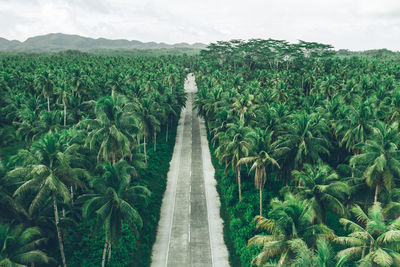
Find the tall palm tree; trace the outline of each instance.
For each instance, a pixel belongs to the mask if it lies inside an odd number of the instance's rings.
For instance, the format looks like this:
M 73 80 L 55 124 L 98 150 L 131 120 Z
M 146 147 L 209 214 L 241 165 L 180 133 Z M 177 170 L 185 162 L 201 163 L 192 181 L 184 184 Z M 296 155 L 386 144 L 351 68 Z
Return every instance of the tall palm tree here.
M 305 112 L 300 113 L 296 113 L 291 116 L 291 122 L 286 123 L 284 133 L 278 137 L 277 144 L 277 148 L 281 151 L 279 156 L 282 156 L 285 168 L 289 168 L 302 170 L 305 163 L 316 163 L 322 154 L 329 154 L 329 149 L 330 143 L 326 137 L 326 133 L 328 129 L 324 119 L 319 116 L 318 114 L 314 113 L 310 115 Z
M 400 177 L 400 152 L 399 148 L 400 140 L 400 134 L 397 129 L 398 127 L 397 123 L 391 126 L 385 124 L 381 122 L 378 122 L 370 139 L 363 143 L 359 144 L 355 147 L 360 149 L 361 154 L 353 156 L 350 160 L 350 164 L 358 165 L 364 167 L 365 170 L 363 174 L 366 184 L 370 187 L 375 189 L 374 202 L 378 202 L 378 194 L 382 186 L 384 188 L 390 193 L 395 184 L 395 177 Z
M 147 165 L 147 160 L 146 141 L 152 132 L 154 133 L 156 129 L 160 127 L 160 122 L 157 118 L 156 114 L 157 110 L 156 107 L 157 103 L 146 97 L 141 100 L 141 104 L 137 103 L 136 107 L 134 107 L 134 113 L 139 122 L 144 141 L 144 146 L 145 161 Z
M 92 149 L 98 148 L 98 162 L 101 158 L 105 161 L 109 161 L 114 163 L 123 158 L 131 155 L 130 147 L 134 139 L 134 135 L 137 131 L 136 123 L 136 119 L 134 115 L 130 110 L 130 105 L 128 102 L 127 98 L 121 95 L 100 98 L 97 102 L 95 109 L 96 119 L 87 119 L 82 121 L 77 125 L 81 125 L 89 131 L 85 144 Z
M 23 162 L 23 166 L 13 170 L 8 174 L 11 176 L 25 176 L 26 180 L 22 183 L 14 193 L 14 196 L 23 195 L 28 192 L 34 192 L 34 197 L 29 208 L 29 213 L 32 214 L 35 210 L 41 206 L 48 196 L 52 197 L 55 224 L 56 228 L 62 262 L 63 266 L 66 267 L 67 265 L 65 257 L 63 240 L 61 230 L 59 224 L 59 219 L 57 199 L 59 197 L 65 202 L 70 201 L 70 194 L 67 185 L 72 186 L 81 185 L 81 183 L 77 178 L 86 174 L 84 170 L 71 167 L 70 162 L 75 157 L 78 147 L 77 145 L 69 145 L 63 141 L 63 136 L 58 133 L 52 133 L 50 132 L 33 144 L 30 150 L 19 150 L 17 157 Z
M 365 142 L 368 136 L 372 133 L 373 129 L 373 123 L 375 116 L 373 105 L 368 101 L 363 101 L 360 99 L 356 99 L 355 105 L 345 106 L 344 112 L 347 116 L 342 119 L 338 120 L 335 124 L 335 131 L 340 141 L 340 145 L 344 146 L 348 151 L 352 151 L 356 152 L 354 146 L 359 143 Z
M 340 181 L 338 175 L 329 166 L 322 164 L 315 166 L 308 164 L 304 164 L 304 171 L 293 171 L 291 174 L 301 181 L 301 185 L 293 190 L 305 199 L 310 199 L 314 219 L 320 223 L 326 223 L 326 212 L 331 211 L 339 216 L 343 216 L 345 211 L 344 202 L 350 194 L 349 186 L 345 183 Z
M 359 260 L 358 263 L 362 266 L 400 266 L 399 239 L 400 241 L 400 217 L 393 221 L 388 222 L 383 215 L 383 210 L 380 203 L 376 202 L 369 210 L 367 215 L 357 204 L 350 209 L 356 220 L 354 221 L 341 217 L 340 222 L 349 232 L 348 236 L 335 237 L 334 242 L 349 247 L 338 252 L 337 256 L 346 256 L 352 260 Z
M 57 99 L 58 101 L 56 102 L 61 102 L 61 103 L 63 107 L 63 125 L 66 126 L 67 116 L 67 106 L 69 98 L 70 92 L 72 92 L 72 90 L 70 90 L 67 82 L 65 76 L 65 74 L 61 73 L 60 76 L 57 81 L 56 92 L 58 98 Z
M 244 126 L 244 121 L 239 121 L 236 123 L 231 123 L 227 125 L 228 129 L 227 130 L 226 135 L 223 139 L 225 144 L 220 146 L 216 150 L 216 156 L 222 164 L 224 161 L 226 164 L 226 171 L 230 166 L 235 173 L 236 179 L 238 185 L 239 201 L 243 200 L 242 199 L 241 188 L 241 169 L 242 165 L 238 163 L 241 159 L 248 156 L 252 141 L 251 136 L 251 128 Z
M 47 71 L 43 71 L 36 76 L 35 79 L 35 87 L 39 90 L 41 90 L 43 95 L 47 98 L 47 103 L 48 111 L 50 111 L 50 97 L 52 96 L 54 88 L 54 79 L 53 74 L 49 71 L 51 70 L 45 70 Z
M 254 98 L 254 95 L 246 91 L 244 94 L 237 94 L 237 96 L 232 98 L 233 103 L 232 106 L 232 111 L 237 114 L 238 114 L 240 121 L 244 121 L 247 114 L 254 115 L 253 111 L 255 108 L 255 103 L 253 102 Z
M 257 140 L 256 142 L 257 146 L 256 155 L 242 158 L 239 160 L 238 165 L 244 164 L 253 163 L 251 167 L 249 172 L 255 170 L 254 179 L 255 185 L 257 189 L 259 189 L 260 212 L 260 216 L 262 216 L 262 210 L 263 206 L 262 203 L 263 201 L 262 192 L 267 179 L 267 174 L 266 170 L 268 166 L 274 166 L 280 168 L 279 164 L 273 157 L 274 153 L 275 153 L 274 149 L 271 145 L 271 137 L 273 132 L 266 133 L 260 130 L 259 130 L 257 134 Z
M 150 196 L 150 192 L 146 187 L 140 186 L 131 186 L 131 180 L 132 178 L 130 173 L 132 169 L 125 160 L 121 160 L 114 164 L 107 162 L 102 165 L 102 175 L 95 178 L 92 182 L 94 193 L 85 194 L 81 198 L 85 203 L 82 209 L 83 216 L 86 218 L 96 217 L 96 224 L 95 231 L 104 230 L 105 238 L 104 247 L 102 257 L 102 267 L 105 266 L 107 250 L 108 251 L 108 261 L 111 256 L 111 245 L 118 246 L 121 235 L 122 221 L 126 222 L 134 232 L 138 236 L 138 231 L 143 225 L 141 217 L 137 209 L 137 206 L 147 202 L 147 200 Z
M 111 96 L 115 96 L 116 93 L 122 93 L 122 89 L 125 85 L 126 81 L 126 79 L 122 72 L 119 70 L 113 70 L 109 75 L 107 82 L 105 83 L 105 87 L 111 90 Z
M 76 92 L 76 96 L 81 97 L 81 95 L 84 91 L 84 89 L 86 89 L 91 85 L 93 84 L 90 78 L 85 72 L 82 68 L 76 68 L 72 70 L 72 74 L 69 83 L 72 87 L 74 92 Z
M 291 244 L 304 240 L 309 248 L 315 245 L 317 238 L 322 237 L 327 237 L 332 236 L 332 231 L 324 225 L 313 225 L 312 220 L 312 212 L 309 205 L 306 200 L 303 200 L 291 194 L 286 194 L 283 201 L 276 199 L 272 199 L 270 204 L 271 208 L 267 218 L 260 216 L 255 216 L 256 229 L 268 233 L 261 235 L 257 235 L 248 240 L 248 246 L 262 246 L 262 251 L 253 259 L 252 263 L 262 267 L 268 259 L 274 258 L 280 255 L 278 262 L 280 266 L 288 266 L 291 261 L 296 257 L 296 247 Z
M 41 237 L 41 233 L 38 227 L 32 227 L 26 228 L 21 224 L 17 225 L 9 224 L 0 224 L 0 266 L 9 267 L 17 267 L 26 266 L 30 264 L 41 263 L 48 264 L 51 258 L 38 248 L 45 243 L 46 239 Z

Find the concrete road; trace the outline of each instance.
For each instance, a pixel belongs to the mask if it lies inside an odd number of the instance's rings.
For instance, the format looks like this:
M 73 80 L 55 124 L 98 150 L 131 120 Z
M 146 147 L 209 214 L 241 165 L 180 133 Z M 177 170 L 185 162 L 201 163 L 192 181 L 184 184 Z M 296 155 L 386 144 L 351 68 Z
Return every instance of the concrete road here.
M 187 106 L 182 111 L 178 126 L 176 142 L 168 176 L 167 186 L 161 209 L 161 216 L 158 227 L 156 241 L 153 247 L 151 266 L 156 267 L 174 266 L 181 267 L 189 266 L 200 267 L 224 267 L 229 265 L 227 249 L 223 240 L 223 223 L 219 214 L 220 204 L 219 197 L 215 188 L 214 171 L 211 161 L 204 121 L 197 116 L 197 111 L 192 109 L 193 97 L 197 89 L 193 74 L 189 74 L 185 82 L 185 90 L 188 94 Z

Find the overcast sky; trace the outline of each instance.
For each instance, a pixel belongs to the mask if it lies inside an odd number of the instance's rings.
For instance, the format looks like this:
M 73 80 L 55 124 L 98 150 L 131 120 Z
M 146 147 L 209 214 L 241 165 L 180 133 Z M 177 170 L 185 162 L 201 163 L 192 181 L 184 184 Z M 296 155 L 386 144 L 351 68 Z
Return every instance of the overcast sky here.
M 16 39 L 22 41 L 32 36 L 58 32 L 92 37 L 118 38 L 133 40 L 173 43 L 182 42 L 202 42 L 207 43 L 219 40 L 258 38 L 284 39 L 294 43 L 298 40 L 313 41 L 331 44 L 336 48 L 347 48 L 353 50 L 359 50 L 379 48 L 387 48 L 393 50 L 400 50 L 400 0 L 239 0 L 94 0 L 0 0 L 0 36 L 9 39 Z

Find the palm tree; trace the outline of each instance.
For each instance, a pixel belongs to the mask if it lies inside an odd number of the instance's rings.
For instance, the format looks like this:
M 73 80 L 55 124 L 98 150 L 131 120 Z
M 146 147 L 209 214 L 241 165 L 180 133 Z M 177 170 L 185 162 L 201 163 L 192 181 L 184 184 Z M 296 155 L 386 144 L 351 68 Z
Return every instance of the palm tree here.
M 50 194 L 53 202 L 53 206 L 55 223 L 59 245 L 63 266 L 67 266 L 65 257 L 63 240 L 59 223 L 59 218 L 57 201 L 57 197 L 61 197 L 66 204 L 70 199 L 70 193 L 67 186 L 81 185 L 81 182 L 76 178 L 87 174 L 82 169 L 72 168 L 70 164 L 76 153 L 78 145 L 69 145 L 63 141 L 63 136 L 58 133 L 50 133 L 31 145 L 31 150 L 19 150 L 17 157 L 25 164 L 13 170 L 8 174 L 11 176 L 27 177 L 26 181 L 22 183 L 14 193 L 14 196 L 24 195 L 27 192 L 34 192 L 35 196 L 30 205 L 29 210 L 29 214 L 33 214 L 34 211 L 42 205 Z
M 303 200 L 291 194 L 286 194 L 283 202 L 276 198 L 271 200 L 271 209 L 267 218 L 260 216 L 255 216 L 256 229 L 269 234 L 257 235 L 248 240 L 248 246 L 262 246 L 262 251 L 253 259 L 252 263 L 262 267 L 268 259 L 274 258 L 280 255 L 279 262 L 279 266 L 287 266 L 296 257 L 296 247 L 292 245 L 295 242 L 305 241 L 308 247 L 314 246 L 318 237 L 328 237 L 332 235 L 332 231 L 324 225 L 313 225 L 312 220 L 312 212 L 307 200 Z
M 65 78 L 62 73 L 62 76 L 60 77 L 59 78 L 58 84 L 56 88 L 56 93 L 58 97 L 57 101 L 58 100 L 62 104 L 63 108 L 63 125 L 66 126 L 67 116 L 67 108 L 69 92 L 72 90 L 69 90 L 68 85 Z
M 27 215 L 25 209 L 21 206 L 20 202 L 13 198 L 12 194 L 15 189 L 19 184 L 20 180 L 9 177 L 8 178 L 6 170 L 4 167 L 2 161 L 0 161 L 0 210 L 2 215 L 2 219 L 16 219 L 19 221 L 21 221 L 20 215 Z
M 249 113 L 251 115 L 253 115 L 253 111 L 255 108 L 255 104 L 253 103 L 254 97 L 254 95 L 246 91 L 244 94 L 237 95 L 237 96 L 232 98 L 233 103 L 232 106 L 232 111 L 237 114 L 239 115 L 240 122 L 245 120 L 245 115 Z
M 142 98 L 140 105 L 138 102 L 137 104 L 134 108 L 134 113 L 136 117 L 139 121 L 141 130 L 144 140 L 144 147 L 145 161 L 147 165 L 147 160 L 146 141 L 147 137 L 151 134 L 152 130 L 154 134 L 155 130 L 156 129 L 160 127 L 160 121 L 157 119 L 156 114 L 156 105 L 158 105 L 149 98 Z
M 121 93 L 122 89 L 124 86 L 126 82 L 126 79 L 122 72 L 118 70 L 114 70 L 114 71 L 110 73 L 107 82 L 105 83 L 105 87 L 110 89 L 111 91 L 111 96 L 114 96 L 116 92 L 117 93 Z
M 383 210 L 379 202 L 375 202 L 373 206 L 369 209 L 367 215 L 358 205 L 352 206 L 351 211 L 355 216 L 356 221 L 343 218 L 340 219 L 340 223 L 350 232 L 347 236 L 337 237 L 333 240 L 337 243 L 349 247 L 338 252 L 337 257 L 345 256 L 353 260 L 359 259 L 360 266 L 400 266 L 400 253 L 398 252 L 400 237 L 400 218 L 390 222 L 386 220 L 383 214 Z
M 290 168 L 302 170 L 304 163 L 316 163 L 322 154 L 329 154 L 329 142 L 325 135 L 328 129 L 324 119 L 317 114 L 314 113 L 310 115 L 305 112 L 297 113 L 291 116 L 292 121 L 285 125 L 284 133 L 278 137 L 277 144 L 277 148 L 281 151 L 280 153 L 283 158 L 285 168 Z
M 252 141 L 251 136 L 251 128 L 244 126 L 244 121 L 240 121 L 236 123 L 231 123 L 227 125 L 228 131 L 227 129 L 226 135 L 223 139 L 225 144 L 218 147 L 215 152 L 217 158 L 219 158 L 220 163 L 225 162 L 226 164 L 225 171 L 231 167 L 235 173 L 236 178 L 238 185 L 239 197 L 239 201 L 243 200 L 242 199 L 241 188 L 241 169 L 242 165 L 238 163 L 241 159 L 248 156 Z
M 399 147 L 400 138 L 400 134 L 397 129 L 398 127 L 396 122 L 393 126 L 389 126 L 381 122 L 378 122 L 370 139 L 363 143 L 359 144 L 355 147 L 361 149 L 361 154 L 353 156 L 350 160 L 350 164 L 358 165 L 365 168 L 363 175 L 366 183 L 370 188 L 375 188 L 374 202 L 378 202 L 378 194 L 382 186 L 390 193 L 395 184 L 395 177 L 400 177 L 400 163 L 399 159 L 400 153 Z
M 349 186 L 345 183 L 340 181 L 338 175 L 329 166 L 322 164 L 315 166 L 308 164 L 304 164 L 304 171 L 293 171 L 292 175 L 301 181 L 301 186 L 294 189 L 301 196 L 305 199 L 310 199 L 314 219 L 320 223 L 326 223 L 326 213 L 328 210 L 333 212 L 339 216 L 343 216 L 345 211 L 344 202 L 350 194 Z
M 89 76 L 80 68 L 76 68 L 72 70 L 72 74 L 71 79 L 69 82 L 70 83 L 72 87 L 74 92 L 76 92 L 76 95 L 80 98 L 83 91 L 88 88 L 88 86 L 92 84 L 92 83 Z
M 97 102 L 95 109 L 96 119 L 87 119 L 82 121 L 77 125 L 81 125 L 89 131 L 85 144 L 86 145 L 93 149 L 99 145 L 97 158 L 99 162 L 102 157 L 104 161 L 108 161 L 115 163 L 120 159 L 131 155 L 130 147 L 134 139 L 134 135 L 137 131 L 136 124 L 136 119 L 131 111 L 127 98 L 121 95 L 100 98 Z
M 30 264 L 41 263 L 47 264 L 51 259 L 42 251 L 38 248 L 45 243 L 46 239 L 41 237 L 41 233 L 38 227 L 25 228 L 22 224 L 17 225 L 9 224 L 0 224 L 0 266 L 9 267 L 15 267 L 26 266 Z
M 324 267 L 342 267 L 346 263 L 347 257 L 343 256 L 339 258 L 335 258 L 336 254 L 327 240 L 323 238 L 319 238 L 316 242 L 316 247 L 315 251 L 308 248 L 307 244 L 302 240 L 296 240 L 291 242 L 291 246 L 297 255 L 290 266 L 297 267 L 307 266 Z
M 273 147 L 271 145 L 271 137 L 274 132 L 265 133 L 260 130 L 259 129 L 256 144 L 257 142 L 258 153 L 254 156 L 244 157 L 239 160 L 238 165 L 253 163 L 251 167 L 249 172 L 255 170 L 254 179 L 255 185 L 257 189 L 259 189 L 260 212 L 260 216 L 262 216 L 262 192 L 267 179 L 267 174 L 266 170 L 269 165 L 274 166 L 280 168 L 278 163 L 272 156 L 275 152 Z
M 359 143 L 365 142 L 368 136 L 372 133 L 373 129 L 373 121 L 375 117 L 373 108 L 372 104 L 368 101 L 365 102 L 359 99 L 355 99 L 357 100 L 355 105 L 345 106 L 344 114 L 346 114 L 345 118 L 341 119 L 335 123 L 335 131 L 340 140 L 340 145 L 344 145 L 348 151 L 355 150 L 355 145 Z
M 53 76 L 49 69 L 39 74 L 35 77 L 35 87 L 42 91 L 42 93 L 47 99 L 48 112 L 49 110 L 50 112 L 50 96 L 52 96 L 54 88 L 54 83 Z
M 109 252 L 108 261 L 111 256 L 111 245 L 118 246 L 121 235 L 121 231 L 122 221 L 127 222 L 131 229 L 138 235 L 138 231 L 142 226 L 142 220 L 137 208 L 142 202 L 146 202 L 151 193 L 146 187 L 140 186 L 131 186 L 131 173 L 132 167 L 128 165 L 126 161 L 122 160 L 114 164 L 107 162 L 102 165 L 102 175 L 96 178 L 91 182 L 95 193 L 85 194 L 80 198 L 85 201 L 82 211 L 84 218 L 90 218 L 95 215 L 97 221 L 95 229 L 97 232 L 102 228 L 105 233 L 105 239 L 102 257 L 102 267 L 106 266 L 105 265 L 107 251 Z

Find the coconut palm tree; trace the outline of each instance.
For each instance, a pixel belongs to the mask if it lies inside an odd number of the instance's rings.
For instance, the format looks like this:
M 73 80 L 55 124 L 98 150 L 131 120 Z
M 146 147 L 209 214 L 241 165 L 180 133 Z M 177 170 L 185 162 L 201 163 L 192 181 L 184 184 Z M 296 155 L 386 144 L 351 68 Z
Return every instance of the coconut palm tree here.
M 36 76 L 35 79 L 35 86 L 38 90 L 42 91 L 42 93 L 47 99 L 47 104 L 48 110 L 50 113 L 50 97 L 52 96 L 55 85 L 54 84 L 54 79 L 53 75 L 50 70 L 45 70 L 47 71 L 43 71 Z
M 293 246 L 293 242 L 300 242 L 302 239 L 310 249 L 316 244 L 316 240 L 321 237 L 327 237 L 332 236 L 332 231 L 324 225 L 314 225 L 312 221 L 312 212 L 307 200 L 303 200 L 291 194 L 286 194 L 283 201 L 276 198 L 271 200 L 271 209 L 267 218 L 260 216 L 255 216 L 256 228 L 268 234 L 257 235 L 248 240 L 248 246 L 262 246 L 261 252 L 253 259 L 252 263 L 262 267 L 268 259 L 279 257 L 278 266 L 287 266 L 296 258 L 296 246 Z
M 348 151 L 352 151 L 356 152 L 354 146 L 359 143 L 365 142 L 368 136 L 372 133 L 374 125 L 373 124 L 375 117 L 374 109 L 372 103 L 369 101 L 364 101 L 356 98 L 354 105 L 346 106 L 345 107 L 344 115 L 346 113 L 346 117 L 337 121 L 334 126 L 336 134 L 339 138 L 340 142 L 340 145 L 345 147 Z
M 304 164 L 304 171 L 293 171 L 292 174 L 297 179 L 301 181 L 301 186 L 293 189 L 296 192 L 303 198 L 310 200 L 313 213 L 314 220 L 320 223 L 326 223 L 326 212 L 331 211 L 339 216 L 343 216 L 345 212 L 345 208 L 344 204 L 350 194 L 349 186 L 345 183 L 340 181 L 338 175 L 328 165 L 322 164 L 315 166 L 308 164 Z
M 329 242 L 329 241 L 323 238 L 318 238 L 316 244 L 316 250 L 309 249 L 307 245 L 303 240 L 298 240 L 291 242 L 291 246 L 296 252 L 296 256 L 291 265 L 291 266 L 296 267 L 308 266 L 323 267 L 340 267 L 345 266 L 347 260 L 347 256 L 343 256 L 337 259 L 335 252 Z
M 86 139 L 85 145 L 90 147 L 90 149 L 98 148 L 98 162 L 101 159 L 115 163 L 122 158 L 131 156 L 131 152 L 130 147 L 133 142 L 135 133 L 137 133 L 136 120 L 128 102 L 127 98 L 121 95 L 101 98 L 97 101 L 95 109 L 96 119 L 87 119 L 82 121 L 78 124 L 85 128 L 89 133 Z
M 25 181 L 16 189 L 13 196 L 22 196 L 29 192 L 34 192 L 34 197 L 29 207 L 29 214 L 34 213 L 49 196 L 52 198 L 55 224 L 56 228 L 62 262 L 63 266 L 66 267 L 67 265 L 65 257 L 63 240 L 61 230 L 59 224 L 59 219 L 57 199 L 60 198 L 65 202 L 70 201 L 70 194 L 67 185 L 72 186 L 82 185 L 77 177 L 86 175 L 85 171 L 81 169 L 71 167 L 70 163 L 77 153 L 78 146 L 65 143 L 63 139 L 64 137 L 58 133 L 52 133 L 50 132 L 36 142 L 32 144 L 30 150 L 20 150 L 16 158 L 23 162 L 23 165 L 12 170 L 8 175 L 18 177 L 25 177 Z
M 0 160 L 0 207 L 1 215 L 2 219 L 10 219 L 8 220 L 16 219 L 21 222 L 21 215 L 27 215 L 26 212 L 19 202 L 12 196 L 13 192 L 20 182 L 21 181 L 7 176 L 6 168 L 5 170 L 4 165 Z
M 139 121 L 139 123 L 144 140 L 144 147 L 145 161 L 147 165 L 147 160 L 146 141 L 152 132 L 155 133 L 156 129 L 160 128 L 160 122 L 157 118 L 156 114 L 157 112 L 156 103 L 151 100 L 153 99 L 147 98 L 143 98 L 139 104 L 138 102 L 134 109 L 134 113 L 136 117 Z
M 17 225 L 11 224 L 0 224 L 0 266 L 9 267 L 16 267 L 27 266 L 30 264 L 40 263 L 47 264 L 52 259 L 39 249 L 47 240 L 41 236 L 41 233 L 38 227 L 32 227 L 26 228 L 21 224 Z
M 400 173 L 400 152 L 399 148 L 400 136 L 397 123 L 390 126 L 378 121 L 370 140 L 369 138 L 365 143 L 357 144 L 356 148 L 360 149 L 361 154 L 353 156 L 350 160 L 350 164 L 363 167 L 365 171 L 364 171 L 363 176 L 367 185 L 372 188 L 375 188 L 374 202 L 378 202 L 378 194 L 383 187 L 389 194 L 395 185 L 395 177 L 399 177 Z
M 277 144 L 277 148 L 281 151 L 278 156 L 281 156 L 283 161 L 282 165 L 288 168 L 296 169 L 302 171 L 304 163 L 316 163 L 322 154 L 329 154 L 329 149 L 330 143 L 326 137 L 326 133 L 328 129 L 324 119 L 319 116 L 318 114 L 314 113 L 310 115 L 305 112 L 300 113 L 296 113 L 291 116 L 291 121 L 285 124 L 283 134 L 278 137 Z
M 335 237 L 334 241 L 339 244 L 346 246 L 347 248 L 339 251 L 337 257 L 346 256 L 351 260 L 358 260 L 359 266 L 400 266 L 400 255 L 399 251 L 400 233 L 400 217 L 393 221 L 388 222 L 383 215 L 383 210 L 379 202 L 375 202 L 369 210 L 367 215 L 358 205 L 354 205 L 351 209 L 351 211 L 354 215 L 355 221 L 343 218 L 340 219 L 340 223 L 350 232 L 347 236 Z
M 102 257 L 102 267 L 105 266 L 107 250 L 108 251 L 108 261 L 111 256 L 111 245 L 118 246 L 121 235 L 122 221 L 126 222 L 136 235 L 138 235 L 138 230 L 142 227 L 143 223 L 137 207 L 146 203 L 150 196 L 150 192 L 146 187 L 140 186 L 132 186 L 131 183 L 132 176 L 131 175 L 132 167 L 128 165 L 126 161 L 122 160 L 114 164 L 107 162 L 101 166 L 102 175 L 92 180 L 93 193 L 86 194 L 80 197 L 85 203 L 82 209 L 83 216 L 86 218 L 96 217 L 96 225 L 94 230 L 97 232 L 103 229 L 105 236 L 104 247 Z
M 242 94 L 237 94 L 237 96 L 233 97 L 232 100 L 233 101 L 232 108 L 232 112 L 237 114 L 241 122 L 245 120 L 245 115 L 249 114 L 254 116 L 253 110 L 255 109 L 255 103 L 253 102 L 254 98 L 254 95 L 246 91 Z
M 260 216 L 262 216 L 262 203 L 263 201 L 262 192 L 267 179 L 267 171 L 266 171 L 269 166 L 274 166 L 280 168 L 279 163 L 272 157 L 275 153 L 274 148 L 271 144 L 271 137 L 273 132 L 266 133 L 260 130 L 257 133 L 257 138 L 256 142 L 257 146 L 256 154 L 255 156 L 250 156 L 239 159 L 238 165 L 252 163 L 252 165 L 249 172 L 255 170 L 254 179 L 255 185 L 257 189 L 259 189 L 260 212 Z
M 251 146 L 252 141 L 251 134 L 252 133 L 251 128 L 244 126 L 244 121 L 239 121 L 236 123 L 231 123 L 227 125 L 227 130 L 226 135 L 223 139 L 225 143 L 224 145 L 218 147 L 215 152 L 217 157 L 221 163 L 226 163 L 225 169 L 227 170 L 231 167 L 235 173 L 236 179 L 238 185 L 239 201 L 243 200 L 242 199 L 241 188 L 241 168 L 243 166 L 239 163 L 241 159 L 248 156 Z
M 57 102 L 61 103 L 61 104 L 63 108 L 63 125 L 66 126 L 67 118 L 67 106 L 69 98 L 69 96 L 72 91 L 70 89 L 65 77 L 65 74 L 61 73 L 59 78 L 58 76 L 56 90 L 57 98 Z

